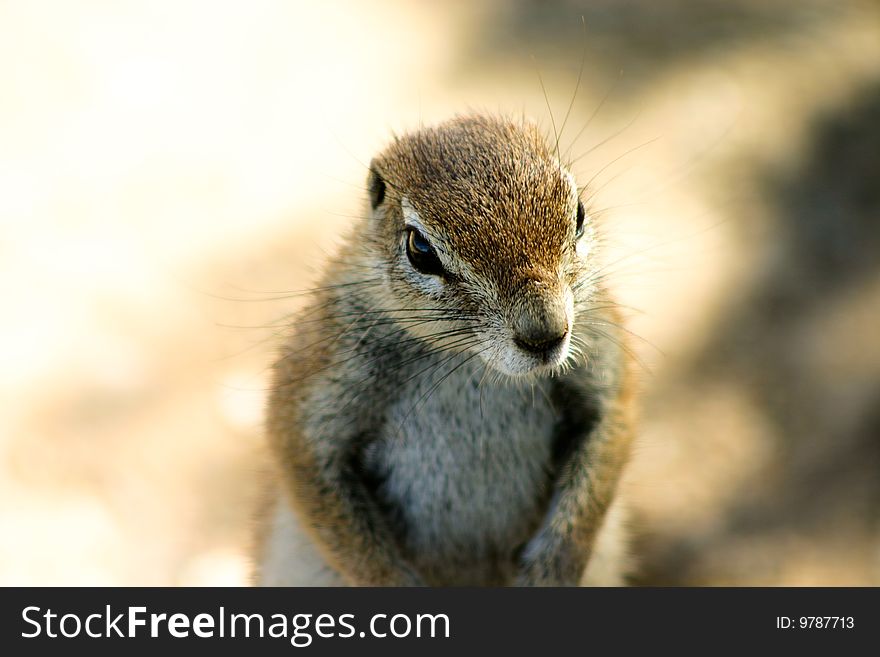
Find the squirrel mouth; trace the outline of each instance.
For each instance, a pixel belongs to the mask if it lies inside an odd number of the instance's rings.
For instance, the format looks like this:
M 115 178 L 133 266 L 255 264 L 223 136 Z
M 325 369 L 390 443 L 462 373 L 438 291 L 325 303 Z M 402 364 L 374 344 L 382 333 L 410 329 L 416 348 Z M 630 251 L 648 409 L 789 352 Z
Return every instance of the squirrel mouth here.
M 517 338 L 513 338 L 513 345 L 503 350 L 503 354 L 495 363 L 496 368 L 511 376 L 520 376 L 551 371 L 562 364 L 568 357 L 570 341 L 571 340 L 570 331 L 566 330 L 563 334 L 538 342 L 526 342 Z

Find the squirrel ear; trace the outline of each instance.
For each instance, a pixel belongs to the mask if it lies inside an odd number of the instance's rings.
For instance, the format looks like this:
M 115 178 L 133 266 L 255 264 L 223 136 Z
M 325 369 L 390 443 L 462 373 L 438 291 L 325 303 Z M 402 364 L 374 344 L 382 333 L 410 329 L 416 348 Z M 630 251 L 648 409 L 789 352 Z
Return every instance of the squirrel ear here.
M 372 162 L 370 166 L 370 171 L 368 179 L 368 190 L 371 208 L 374 210 L 383 202 L 385 196 L 386 186 L 385 182 L 377 170 L 375 166 Z

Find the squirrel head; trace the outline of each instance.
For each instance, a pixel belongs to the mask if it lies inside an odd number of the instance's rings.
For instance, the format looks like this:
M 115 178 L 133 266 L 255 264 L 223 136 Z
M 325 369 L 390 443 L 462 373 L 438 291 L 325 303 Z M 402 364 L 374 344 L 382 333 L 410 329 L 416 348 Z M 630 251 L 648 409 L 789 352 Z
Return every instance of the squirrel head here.
M 370 224 L 365 241 L 370 266 L 383 273 L 377 304 L 400 317 L 411 314 L 406 330 L 435 346 L 475 352 L 498 372 L 513 376 L 563 369 L 578 346 L 575 319 L 576 307 L 590 297 L 595 264 L 591 262 L 595 236 L 575 182 L 534 123 L 484 116 L 460 117 L 398 138 L 371 162 L 368 181 Z

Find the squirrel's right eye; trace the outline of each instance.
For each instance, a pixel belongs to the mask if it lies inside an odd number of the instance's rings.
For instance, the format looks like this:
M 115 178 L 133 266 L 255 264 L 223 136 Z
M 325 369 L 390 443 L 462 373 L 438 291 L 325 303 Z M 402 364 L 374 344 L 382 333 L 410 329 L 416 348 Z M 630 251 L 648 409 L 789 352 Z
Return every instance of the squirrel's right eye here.
M 419 230 L 410 227 L 407 229 L 406 244 L 406 249 L 408 258 L 413 267 L 422 274 L 439 276 L 443 275 L 444 271 L 443 267 L 434 249 L 429 242 Z
M 576 239 L 580 239 L 584 233 L 585 211 L 583 204 L 579 199 L 578 203 L 576 221 Z

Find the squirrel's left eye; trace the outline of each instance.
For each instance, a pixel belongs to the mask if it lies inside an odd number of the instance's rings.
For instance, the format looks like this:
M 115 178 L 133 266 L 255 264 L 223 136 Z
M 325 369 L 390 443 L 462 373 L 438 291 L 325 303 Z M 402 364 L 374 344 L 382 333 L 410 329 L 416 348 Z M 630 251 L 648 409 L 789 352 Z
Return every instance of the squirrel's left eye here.
M 579 199 L 577 208 L 576 231 L 576 239 L 579 239 L 584 234 L 585 210 L 583 204 Z
M 440 276 L 444 274 L 444 270 L 441 262 L 434 249 L 426 238 L 420 231 L 412 227 L 407 228 L 406 245 L 406 249 L 408 258 L 413 267 L 422 274 Z

